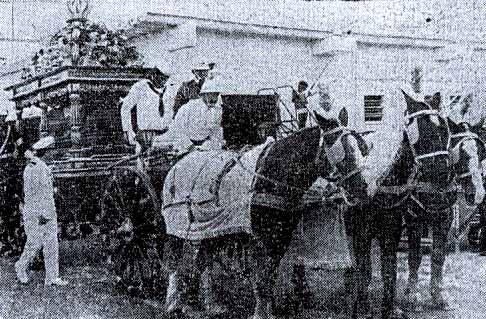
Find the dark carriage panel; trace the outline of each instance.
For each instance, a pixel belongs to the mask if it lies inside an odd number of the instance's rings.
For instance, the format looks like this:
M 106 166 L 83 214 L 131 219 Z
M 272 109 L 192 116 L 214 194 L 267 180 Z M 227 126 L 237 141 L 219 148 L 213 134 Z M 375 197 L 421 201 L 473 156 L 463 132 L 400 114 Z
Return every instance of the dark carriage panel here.
M 7 88 L 11 91 L 18 110 L 31 106 L 41 107 L 44 112 L 43 118 L 37 117 L 23 119 L 20 123 L 21 134 L 26 148 L 41 136 L 51 135 L 55 137 L 55 148 L 48 152 L 48 164 L 52 167 L 56 185 L 58 189 L 56 201 L 58 209 L 58 218 L 62 225 L 77 226 L 88 223 L 96 223 L 100 212 L 99 200 L 107 180 L 112 172 L 106 168 L 121 159 L 134 153 L 134 148 L 126 144 L 123 135 L 119 111 L 121 98 L 125 96 L 133 84 L 140 79 L 146 78 L 149 68 L 118 68 L 79 66 L 60 67 L 54 71 L 31 78 Z
M 222 97 L 222 102 L 223 112 L 222 123 L 224 135 L 227 145 L 231 148 L 239 148 L 245 145 L 255 145 L 263 143 L 267 136 L 271 136 L 276 137 L 277 129 L 280 123 L 280 117 L 278 105 L 278 96 L 274 95 L 227 95 Z

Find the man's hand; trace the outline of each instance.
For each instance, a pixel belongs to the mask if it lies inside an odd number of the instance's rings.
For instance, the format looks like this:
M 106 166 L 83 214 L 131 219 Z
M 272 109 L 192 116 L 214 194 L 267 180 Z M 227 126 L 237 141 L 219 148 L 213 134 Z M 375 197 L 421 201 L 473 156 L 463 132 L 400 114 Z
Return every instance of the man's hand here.
M 39 225 L 44 225 L 51 220 L 44 217 L 45 216 L 40 216 L 39 219 Z

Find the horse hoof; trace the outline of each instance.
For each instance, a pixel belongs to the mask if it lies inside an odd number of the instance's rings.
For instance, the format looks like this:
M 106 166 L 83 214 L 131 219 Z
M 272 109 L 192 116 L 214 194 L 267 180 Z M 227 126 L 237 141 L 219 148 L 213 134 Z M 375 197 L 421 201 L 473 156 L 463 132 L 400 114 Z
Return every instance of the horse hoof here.
M 208 316 L 213 317 L 220 317 L 228 313 L 229 311 L 229 310 L 226 306 L 218 304 L 213 304 L 215 305 L 207 306 L 206 307 L 206 312 Z
M 273 315 L 271 314 L 269 315 L 265 315 L 255 314 L 249 319 L 275 319 L 277 318 Z
M 450 311 L 455 309 L 455 307 L 450 301 L 450 299 L 448 295 L 444 292 L 436 292 L 431 294 L 432 298 L 431 302 L 434 309 L 444 311 Z
M 432 300 L 432 308 L 436 310 L 445 311 L 451 311 L 456 309 L 455 305 L 454 305 L 448 301 L 443 299 L 444 300 Z
M 173 309 L 175 310 L 167 311 L 166 314 L 166 318 L 171 319 L 176 319 L 183 318 L 184 315 L 183 314 L 182 309 Z
M 205 312 L 198 308 L 194 306 L 190 305 L 186 305 L 182 307 L 181 313 L 183 318 L 200 319 L 205 318 Z
M 392 312 L 387 316 L 383 315 L 382 318 L 385 319 L 408 319 L 408 317 L 400 308 L 396 307 L 397 308 L 394 308 Z
M 416 293 L 410 293 L 406 295 L 405 300 L 406 298 L 405 306 L 406 310 L 412 312 L 421 312 L 423 311 L 422 298 L 421 294 L 418 292 L 414 292 Z

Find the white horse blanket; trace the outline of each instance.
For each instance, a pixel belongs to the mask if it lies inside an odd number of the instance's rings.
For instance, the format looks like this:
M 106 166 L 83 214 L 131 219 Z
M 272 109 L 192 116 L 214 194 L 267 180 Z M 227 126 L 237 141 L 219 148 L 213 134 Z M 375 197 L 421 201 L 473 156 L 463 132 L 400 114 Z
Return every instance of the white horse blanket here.
M 245 153 L 238 160 L 238 154 L 234 152 L 218 150 L 202 151 L 195 151 L 187 155 L 173 166 L 167 176 L 164 183 L 162 212 L 166 225 L 167 234 L 189 240 L 200 240 L 238 233 L 246 233 L 251 234 L 251 227 L 250 206 L 252 197 L 251 190 L 258 158 L 262 152 L 273 141 L 269 139 L 264 143 Z

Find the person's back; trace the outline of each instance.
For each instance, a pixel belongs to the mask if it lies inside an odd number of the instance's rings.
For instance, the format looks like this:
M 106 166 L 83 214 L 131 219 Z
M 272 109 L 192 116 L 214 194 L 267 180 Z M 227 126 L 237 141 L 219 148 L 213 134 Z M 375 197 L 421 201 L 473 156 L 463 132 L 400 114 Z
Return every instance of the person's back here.
M 158 144 L 172 145 L 179 150 L 187 149 L 192 145 L 199 145 L 210 139 L 213 134 L 213 131 L 220 129 L 222 110 L 220 106 L 209 108 L 205 105 L 201 99 L 194 99 L 183 105 L 170 125 L 168 131 L 160 137 L 156 137 L 155 143 Z
M 37 157 L 33 157 L 27 165 L 24 171 L 24 200 L 25 198 L 23 213 L 25 218 L 37 218 L 41 215 L 49 219 L 53 219 L 56 218 L 56 212 L 54 198 L 54 193 L 52 171 L 46 164 L 44 161 Z
M 27 238 L 22 254 L 19 259 L 15 264 L 15 270 L 18 278 L 21 283 L 27 283 L 29 279 L 27 272 L 30 265 L 37 254 L 42 249 L 45 265 L 45 285 L 48 286 L 54 285 L 59 286 L 63 286 L 68 283 L 59 277 L 59 255 L 57 223 L 57 217 L 54 198 L 54 191 L 52 171 L 41 158 L 46 154 L 46 150 L 54 145 L 54 139 L 52 136 L 43 138 L 35 143 L 25 152 L 25 156 L 29 161 L 24 171 L 24 203 L 22 212 L 24 223 L 24 227 Z

